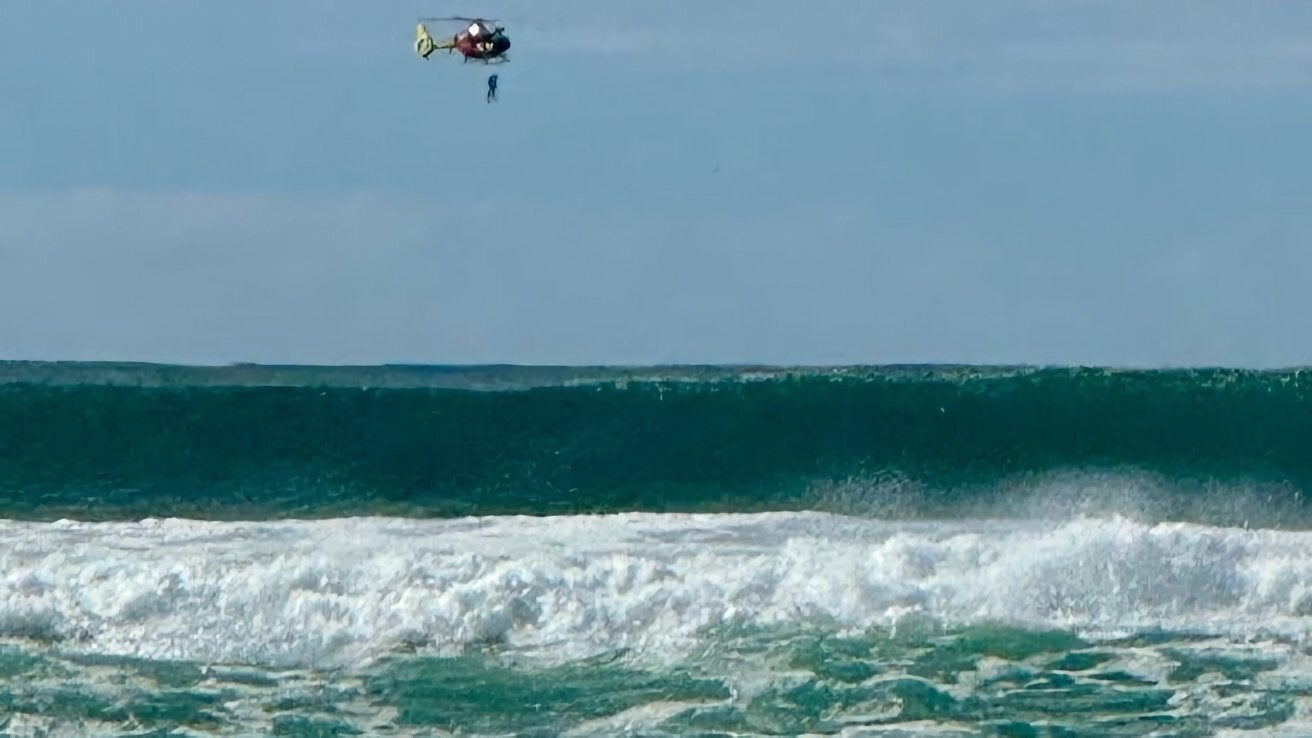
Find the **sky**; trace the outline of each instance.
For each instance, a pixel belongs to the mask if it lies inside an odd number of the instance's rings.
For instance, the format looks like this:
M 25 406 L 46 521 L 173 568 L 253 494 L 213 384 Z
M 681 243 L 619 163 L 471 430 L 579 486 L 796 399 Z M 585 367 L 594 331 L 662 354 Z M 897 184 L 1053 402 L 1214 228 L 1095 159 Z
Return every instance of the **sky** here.
M 1312 363 L 1312 5 L 1298 2 L 1018 1 L 548 0 L 47 0 L 0 3 L 0 359 L 366 364 L 961 363 L 1280 367 Z M 423 61 L 412 50 L 417 17 L 452 14 L 497 17 L 508 29 L 511 63 L 490 69 L 442 54 Z M 500 74 L 499 100 L 484 102 L 486 76 Z

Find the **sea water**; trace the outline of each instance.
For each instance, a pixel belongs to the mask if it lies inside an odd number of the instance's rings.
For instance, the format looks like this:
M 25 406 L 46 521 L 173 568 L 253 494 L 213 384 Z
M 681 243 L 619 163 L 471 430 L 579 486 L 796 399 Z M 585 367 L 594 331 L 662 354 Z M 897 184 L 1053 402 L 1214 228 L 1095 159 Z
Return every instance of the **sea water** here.
M 678 368 L 648 369 L 177 367 L 12 364 L 0 366 L 0 733 L 10 735 L 954 735 L 1169 736 L 1309 734 L 1312 691 L 1312 528 L 1303 492 L 1312 478 L 1312 387 L 1300 372 L 1039 370 L 936 367 L 813 369 Z

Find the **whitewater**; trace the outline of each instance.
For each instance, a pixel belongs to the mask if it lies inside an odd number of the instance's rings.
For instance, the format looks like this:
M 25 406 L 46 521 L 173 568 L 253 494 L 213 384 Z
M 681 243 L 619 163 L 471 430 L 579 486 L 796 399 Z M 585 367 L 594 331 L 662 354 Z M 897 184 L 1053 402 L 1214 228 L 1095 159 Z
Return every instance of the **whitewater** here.
M 820 621 L 844 628 L 894 627 L 911 614 L 958 626 L 988 622 L 1068 630 L 1091 635 L 1157 629 L 1302 638 L 1312 618 L 1312 533 L 1249 531 L 1176 524 L 1146 525 L 1122 519 L 1037 522 L 891 523 L 818 514 L 776 513 L 752 515 L 621 515 L 553 518 L 500 517 L 436 521 L 377 518 L 242 524 L 150 519 L 139 523 L 7 523 L 0 527 L 0 633 L 43 636 L 89 652 L 159 659 L 249 662 L 300 668 L 365 665 L 398 649 L 449 654 L 466 645 L 490 643 L 555 659 L 581 658 L 627 647 L 646 658 L 681 658 L 699 647 L 704 629 L 733 623 L 757 626 Z
M 781 512 L 756 514 L 626 514 L 549 517 L 504 516 L 435 520 L 379 518 L 260 522 L 149 519 L 134 523 L 7 522 L 0 526 L 0 631 L 10 640 L 9 660 L 73 664 L 107 703 L 176 693 L 149 682 L 95 679 L 89 664 L 197 664 L 196 694 L 222 693 L 223 674 L 246 674 L 224 698 L 222 731 L 259 730 L 262 703 L 338 689 L 341 703 L 359 702 L 354 730 L 379 730 L 378 715 L 396 717 L 413 695 L 396 704 L 362 686 L 379 675 L 481 653 L 499 677 L 558 681 L 552 670 L 597 659 L 671 680 L 627 711 L 623 730 L 613 720 L 570 720 L 572 701 L 544 723 L 584 734 L 642 729 L 653 734 L 681 734 L 690 724 L 661 725 L 676 717 L 777 699 L 778 685 L 800 676 L 793 648 L 800 636 L 868 645 L 853 674 L 836 683 L 872 689 L 908 663 L 879 655 L 878 643 L 899 643 L 899 628 L 976 641 L 955 670 L 972 673 L 976 685 L 940 674 L 925 683 L 956 702 L 989 698 L 999 679 L 1043 680 L 1090 652 L 1106 674 L 1139 687 L 1165 680 L 1192 659 L 1259 674 L 1297 702 L 1289 720 L 1307 709 L 1304 647 L 1312 614 L 1312 533 L 1246 530 L 1126 519 L 883 521 L 816 513 Z M 878 717 L 837 699 L 819 732 L 914 723 L 902 698 L 890 691 Z M 1190 713 L 1189 698 L 1215 711 L 1225 693 L 1266 691 L 1215 668 L 1225 683 L 1195 680 L 1148 713 Z M 691 668 L 724 692 L 668 701 L 663 695 L 688 676 Z M 998 658 L 1017 639 L 1054 637 L 1057 641 Z M 495 708 L 492 703 L 481 721 L 500 735 Z M 801 680 L 824 683 L 825 663 Z M 1218 692 L 1212 702 L 1196 693 L 1204 687 Z M 98 722 L 84 719 L 78 729 L 93 732 Z

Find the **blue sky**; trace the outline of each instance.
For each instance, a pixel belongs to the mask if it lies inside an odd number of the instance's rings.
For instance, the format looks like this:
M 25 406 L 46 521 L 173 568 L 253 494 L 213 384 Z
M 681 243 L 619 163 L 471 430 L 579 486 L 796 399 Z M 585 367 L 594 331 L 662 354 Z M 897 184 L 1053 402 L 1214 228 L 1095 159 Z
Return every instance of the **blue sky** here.
M 0 4 L 0 358 L 323 363 L 938 362 L 1276 366 L 1312 363 L 1312 7 L 1304 3 L 1166 2 L 624 2 L 447 2 L 49 0 Z M 514 44 L 495 105 L 484 104 L 486 68 L 441 55 L 423 62 L 411 50 L 416 16 L 476 13 L 503 19 Z

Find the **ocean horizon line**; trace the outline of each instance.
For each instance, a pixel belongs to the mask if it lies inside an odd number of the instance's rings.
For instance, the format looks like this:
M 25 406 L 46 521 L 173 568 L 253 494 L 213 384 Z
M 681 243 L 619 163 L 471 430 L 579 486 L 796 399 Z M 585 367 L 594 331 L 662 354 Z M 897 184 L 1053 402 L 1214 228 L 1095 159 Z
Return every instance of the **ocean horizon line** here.
M 394 361 L 304 362 L 282 361 L 167 361 L 130 358 L 0 358 L 0 383 L 15 373 L 41 369 L 104 370 L 171 370 L 175 372 L 230 372 L 234 370 L 282 370 L 286 372 L 306 372 L 310 370 L 402 370 L 406 372 L 515 372 L 519 370 L 538 370 L 542 372 L 652 372 L 656 370 L 723 370 L 727 372 L 904 372 L 908 370 L 988 370 L 1038 372 L 1073 370 L 1080 372 L 1172 373 L 1185 372 L 1237 372 L 1259 374 L 1281 374 L 1312 369 L 1312 363 L 1264 366 L 1232 364 L 1153 364 L 1147 362 L 1017 361 L 866 361 L 844 362 L 803 361 L 616 361 L 564 362 L 502 361 Z

